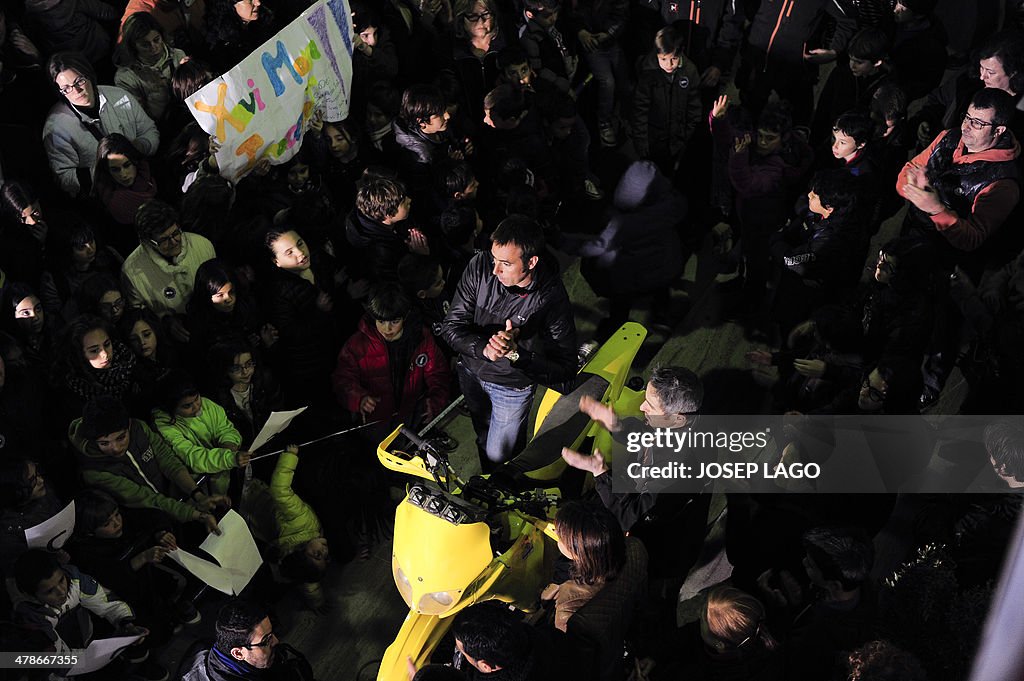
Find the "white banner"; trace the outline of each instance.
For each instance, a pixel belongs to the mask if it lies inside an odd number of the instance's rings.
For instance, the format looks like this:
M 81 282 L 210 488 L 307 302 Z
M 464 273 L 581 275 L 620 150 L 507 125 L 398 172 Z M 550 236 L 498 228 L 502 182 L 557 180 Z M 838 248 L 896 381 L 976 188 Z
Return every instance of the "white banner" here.
M 242 178 L 262 157 L 274 164 L 284 163 L 297 153 L 313 112 L 319 112 L 327 122 L 343 120 L 348 115 L 352 69 L 352 34 L 351 12 L 347 0 L 319 0 L 294 21 L 228 72 L 208 84 L 187 100 L 188 107 L 202 128 L 215 137 L 220 147 L 216 156 L 221 175 L 232 181 Z

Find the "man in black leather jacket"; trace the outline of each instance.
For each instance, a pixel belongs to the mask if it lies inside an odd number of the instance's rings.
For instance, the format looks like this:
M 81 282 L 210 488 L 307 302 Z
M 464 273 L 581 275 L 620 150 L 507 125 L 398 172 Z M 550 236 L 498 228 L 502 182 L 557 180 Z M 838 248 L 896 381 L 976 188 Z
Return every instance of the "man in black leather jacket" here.
M 459 354 L 458 377 L 472 417 L 479 450 L 490 462 L 500 463 L 521 449 L 536 383 L 557 387 L 573 378 L 577 368 L 575 324 L 572 309 L 554 258 L 545 252 L 542 231 L 535 221 L 522 215 L 513 215 L 502 221 L 493 233 L 490 253 L 479 253 L 467 264 L 442 327 L 442 338 Z

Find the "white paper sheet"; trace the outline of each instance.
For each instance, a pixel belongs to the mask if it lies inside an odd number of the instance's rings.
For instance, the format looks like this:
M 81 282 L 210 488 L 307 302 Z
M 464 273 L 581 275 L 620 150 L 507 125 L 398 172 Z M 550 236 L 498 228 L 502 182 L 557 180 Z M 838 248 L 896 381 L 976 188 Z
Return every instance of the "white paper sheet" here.
M 249 582 L 263 561 L 252 535 L 244 519 L 235 510 L 230 510 L 218 523 L 223 534 L 219 535 L 211 533 L 199 547 L 211 555 L 225 570 L 231 574 L 233 589 L 236 595 L 242 591 Z
M 75 525 L 75 505 L 73 501 L 52 517 L 37 525 L 25 530 L 26 541 L 29 548 L 39 548 L 54 551 L 59 550 L 71 536 Z
M 304 407 L 291 411 L 271 412 L 266 422 L 258 434 L 249 447 L 249 452 L 254 452 L 267 443 L 272 437 L 285 430 L 290 424 L 294 418 L 306 410 L 309 407 Z
M 169 556 L 192 574 L 205 583 L 228 595 L 234 595 L 232 575 L 222 567 L 179 548 L 175 551 L 169 552 Z
M 100 669 L 106 666 L 117 653 L 141 638 L 141 635 L 118 637 L 104 639 L 94 639 L 85 650 L 79 650 L 75 651 L 78 656 L 78 661 L 69 671 L 66 675 L 71 676 L 86 674 Z

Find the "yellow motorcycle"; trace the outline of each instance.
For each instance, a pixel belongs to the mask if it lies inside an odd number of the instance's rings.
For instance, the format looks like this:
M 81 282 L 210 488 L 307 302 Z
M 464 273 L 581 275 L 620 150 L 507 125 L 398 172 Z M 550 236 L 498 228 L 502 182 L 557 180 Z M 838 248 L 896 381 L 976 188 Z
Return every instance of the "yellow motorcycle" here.
M 561 495 L 556 485 L 566 467 L 559 453 L 564 445 L 578 450 L 591 436 L 604 453 L 612 449 L 602 443 L 611 436 L 577 409 L 580 397 L 585 394 L 615 406 L 620 413 L 637 412 L 643 393 L 624 388 L 632 362 L 647 334 L 641 325 L 627 321 L 580 370 L 576 389 L 566 396 L 548 388 L 541 394 L 531 440 L 523 452 L 492 475 L 461 480 L 444 451 L 400 425 L 377 448 L 378 459 L 386 468 L 422 479 L 411 484 L 396 510 L 392 560 L 394 582 L 410 609 L 396 638 L 385 652 L 377 681 L 407 681 L 408 658 L 419 669 L 427 663 L 458 612 L 480 601 L 498 600 L 530 613 L 540 607 L 539 594 L 550 578 L 556 554 L 553 515 Z

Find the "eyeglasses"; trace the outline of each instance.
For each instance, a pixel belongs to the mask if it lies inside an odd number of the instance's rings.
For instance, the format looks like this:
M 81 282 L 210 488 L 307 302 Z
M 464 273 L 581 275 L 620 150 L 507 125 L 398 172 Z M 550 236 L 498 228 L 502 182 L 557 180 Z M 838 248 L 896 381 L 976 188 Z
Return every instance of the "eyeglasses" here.
M 871 386 L 868 378 L 865 378 L 862 383 L 862 390 L 867 389 L 867 395 L 872 401 L 879 402 L 884 402 L 886 395 L 884 390 L 880 390 Z
M 100 307 L 105 310 L 119 310 L 125 308 L 126 302 L 123 298 L 119 298 L 114 301 L 107 303 L 101 303 Z
M 73 90 L 80 92 L 84 92 L 89 81 L 85 76 L 79 76 L 69 85 L 57 88 L 61 94 L 66 96 Z
M 485 11 L 486 12 L 465 14 L 463 17 L 471 23 L 480 23 L 485 22 L 493 16 L 491 12 Z
M 239 373 L 245 370 L 253 370 L 256 366 L 256 360 L 251 360 L 241 364 L 235 364 L 231 365 L 230 370 L 233 373 Z
M 257 648 L 265 648 L 270 647 L 272 639 L 276 639 L 276 634 L 273 632 L 269 632 L 257 643 L 252 643 L 241 646 L 240 647 L 248 649 Z
M 984 129 L 987 127 L 992 127 L 996 125 L 994 122 L 988 122 L 974 117 L 967 114 L 965 114 L 963 120 L 969 124 L 972 129 L 979 131 Z
M 159 248 L 165 247 L 172 241 L 178 242 L 182 240 L 183 232 L 180 228 L 177 228 L 170 234 L 150 241 L 153 245 Z

